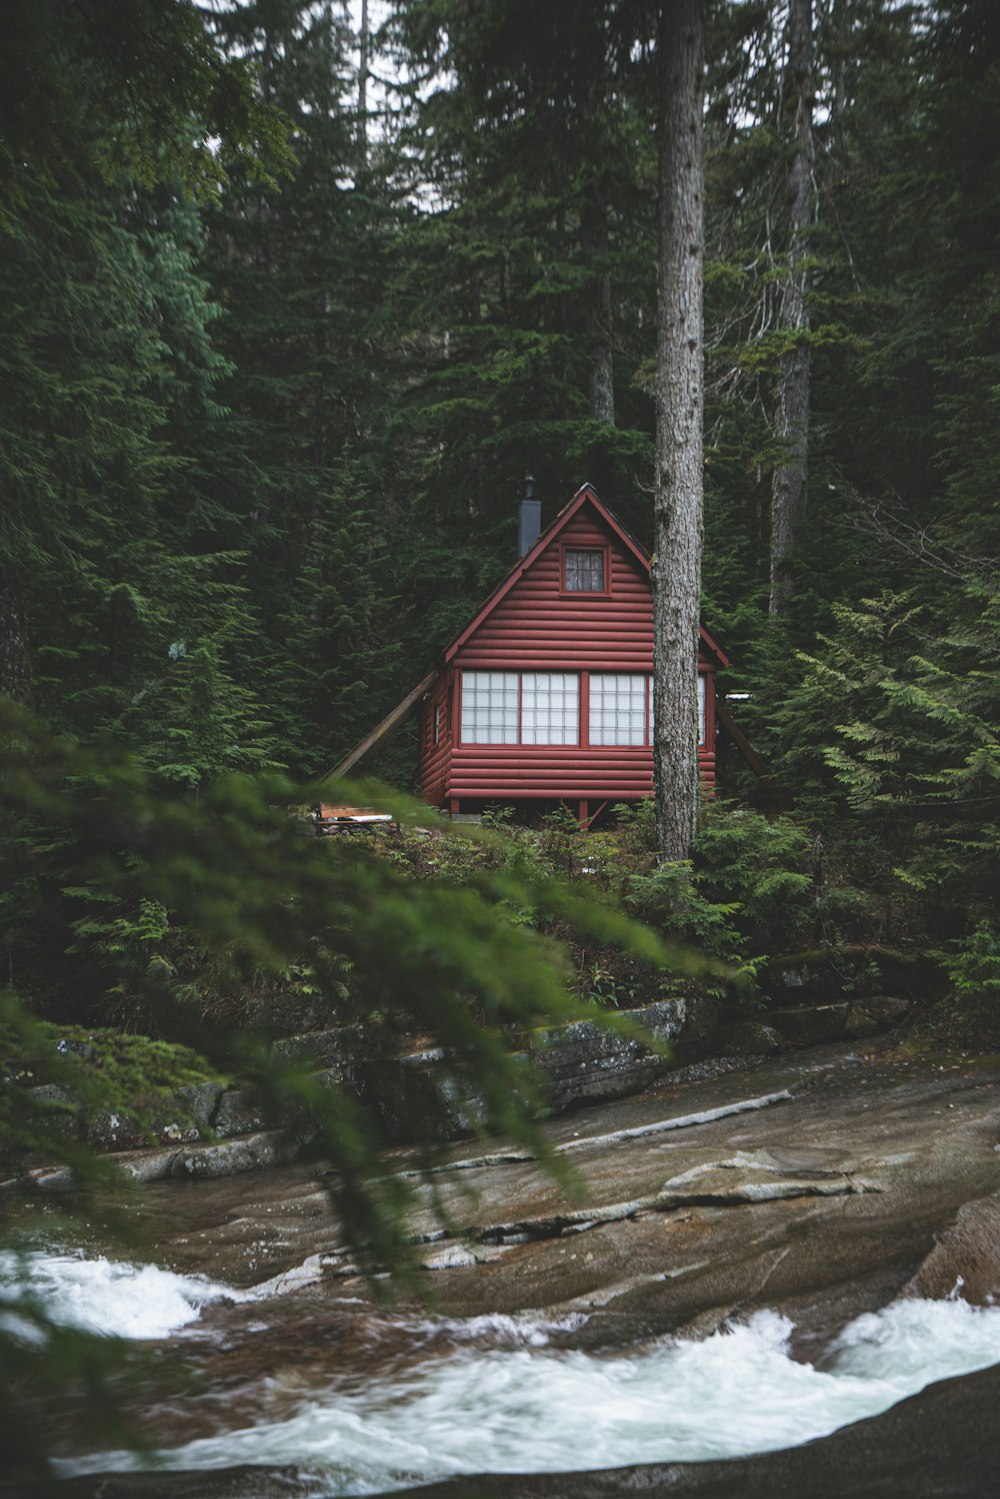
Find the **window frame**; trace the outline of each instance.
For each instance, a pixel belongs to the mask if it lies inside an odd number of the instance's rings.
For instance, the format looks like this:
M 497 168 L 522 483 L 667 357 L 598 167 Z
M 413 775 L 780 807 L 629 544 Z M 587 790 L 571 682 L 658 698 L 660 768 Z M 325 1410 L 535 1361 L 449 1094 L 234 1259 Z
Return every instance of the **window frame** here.
M 488 746 L 505 750 L 563 748 L 652 750 L 654 741 L 653 700 L 653 674 L 649 672 L 609 672 L 584 668 L 567 671 L 561 668 L 552 668 L 546 671 L 535 668 L 511 672 L 509 668 L 458 668 L 449 693 L 449 715 L 441 714 L 442 738 L 445 724 L 449 723 L 452 742 L 456 747 L 471 748 Z M 604 675 L 642 677 L 645 684 L 645 737 L 641 744 L 597 744 L 591 737 L 591 691 L 593 679 Z M 483 673 L 492 671 L 517 676 L 517 738 L 513 740 L 492 740 L 466 739 L 463 732 L 464 680 L 469 672 Z M 570 741 L 526 741 L 523 737 L 524 676 L 552 675 L 575 676 L 577 683 L 577 737 Z M 697 689 L 699 700 L 699 726 L 698 749 L 707 747 L 714 728 L 714 716 L 709 686 L 714 680 L 714 672 L 698 670 Z
M 588 671 L 588 708 L 587 745 L 599 749 L 649 749 L 651 742 L 650 733 L 651 676 L 648 672 L 620 671 Z M 610 739 L 594 738 L 595 697 L 603 698 L 603 693 L 594 691 L 595 678 L 626 678 L 641 685 L 642 705 L 642 737 L 637 741 L 633 739 Z
M 597 599 L 611 597 L 611 549 L 608 543 L 600 543 L 589 545 L 562 541 L 560 545 L 560 597 L 575 599 Z M 567 584 L 567 555 L 571 552 L 601 553 L 603 560 L 604 589 L 598 590 L 568 589 Z
M 519 672 L 519 743 L 523 746 L 549 746 L 559 748 L 579 747 L 581 743 L 581 692 L 582 672 L 578 670 L 566 670 L 557 668 L 549 670 L 530 669 Z M 542 677 L 550 678 L 555 677 L 575 683 L 575 694 L 570 690 L 559 689 L 557 698 L 550 684 L 546 691 L 547 695 L 540 696 L 540 689 L 535 685 L 532 693 L 536 701 L 547 702 L 549 706 L 556 702 L 565 703 L 574 700 L 575 737 L 570 739 L 526 738 L 525 714 L 532 711 L 527 705 L 526 679 Z M 536 720 L 531 730 L 537 735 L 541 727 Z M 550 733 L 552 728 L 552 719 L 547 726 Z M 534 712 L 539 713 L 536 705 Z
M 472 667 L 458 669 L 459 691 L 456 695 L 456 743 L 464 747 L 501 747 L 508 750 L 519 747 L 521 743 L 521 671 L 506 668 Z M 478 737 L 467 738 L 465 718 L 468 703 L 466 687 L 468 676 L 511 676 L 516 678 L 516 690 L 517 696 L 513 738 L 482 739 Z
M 458 683 L 455 744 L 463 748 L 491 747 L 505 750 L 578 748 L 584 745 L 582 709 L 582 685 L 584 674 L 580 669 L 568 670 L 553 668 L 547 671 L 533 668 L 513 672 L 508 668 L 493 668 L 472 667 L 459 669 L 457 673 Z M 495 671 L 498 675 L 515 675 L 517 679 L 517 723 L 515 740 L 487 740 L 466 738 L 463 717 L 465 709 L 465 677 L 471 673 L 488 674 Z M 538 675 L 573 677 L 576 681 L 576 735 L 574 739 L 561 741 L 545 740 L 527 740 L 523 737 L 524 689 L 524 677 Z

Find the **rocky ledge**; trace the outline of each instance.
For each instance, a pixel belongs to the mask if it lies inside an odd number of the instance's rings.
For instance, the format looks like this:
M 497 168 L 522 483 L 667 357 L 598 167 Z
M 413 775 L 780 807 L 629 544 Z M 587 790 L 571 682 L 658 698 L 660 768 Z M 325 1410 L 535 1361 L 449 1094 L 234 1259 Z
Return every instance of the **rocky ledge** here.
M 712 1070 L 742 1069 L 749 1062 L 787 1049 L 841 1039 L 858 1039 L 899 1025 L 911 1011 L 909 1001 L 883 996 L 857 1001 L 776 1009 L 766 1020 L 741 1019 L 707 996 L 669 998 L 610 1018 L 610 1024 L 586 1019 L 538 1033 L 521 1058 L 540 1073 L 547 1109 L 554 1116 L 585 1104 L 634 1096 L 670 1073 L 682 1081 L 698 1057 Z M 181 1089 L 148 1133 L 123 1114 L 101 1113 L 85 1121 L 84 1133 L 91 1144 L 111 1154 L 126 1174 L 143 1183 L 182 1178 L 217 1178 L 289 1163 L 310 1146 L 315 1136 L 306 1115 L 272 1129 L 261 1100 L 251 1088 L 206 1082 Z M 326 1083 L 351 1089 L 356 1086 L 343 1031 L 323 1030 L 283 1039 L 273 1046 L 277 1063 L 302 1065 Z M 439 1088 L 455 1139 L 473 1133 L 483 1117 L 482 1101 L 473 1095 L 457 1095 L 444 1080 Z M 421 1068 L 433 1077 L 441 1065 L 442 1052 L 423 1050 L 399 1057 L 392 1065 Z M 40 1166 L 30 1174 L 41 1188 L 61 1188 L 71 1180 L 68 1168 Z M 59 1107 L 71 1102 L 58 1090 L 42 1087 L 31 1092 Z M 385 1118 L 387 1130 L 405 1141 L 405 1121 Z

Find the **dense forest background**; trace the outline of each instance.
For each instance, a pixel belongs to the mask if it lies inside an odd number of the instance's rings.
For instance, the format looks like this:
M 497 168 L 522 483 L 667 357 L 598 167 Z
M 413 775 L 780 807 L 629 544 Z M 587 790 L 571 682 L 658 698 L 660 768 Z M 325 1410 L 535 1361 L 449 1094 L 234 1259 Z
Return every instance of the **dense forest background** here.
M 307 839 L 303 805 L 315 783 L 417 680 L 515 559 L 518 499 L 533 473 L 547 523 L 586 479 L 646 544 L 652 537 L 657 326 L 657 20 L 650 0 L 72 0 L 7 6 L 0 81 L 0 1180 L 10 1189 L 38 1162 L 69 1161 L 78 1187 L 110 1178 L 87 1144 L 102 1110 L 155 1138 L 180 1086 L 218 1076 L 256 1082 L 268 1119 L 309 1119 L 329 1162 L 337 1212 L 370 1266 L 403 1260 L 409 1181 L 381 1164 L 397 1114 L 434 1157 L 454 1098 L 541 1151 L 536 1081 L 511 1053 L 560 1019 L 686 993 L 705 1001 L 723 1049 L 749 1024 L 758 1050 L 782 966 L 841 997 L 906 996 L 937 1043 L 1000 1044 L 1000 244 L 1000 6 L 986 0 L 709 0 L 706 84 L 704 622 L 734 662 L 724 686 L 770 775 L 758 780 L 734 753 L 687 861 L 658 862 L 649 807 L 623 811 L 614 830 L 583 835 L 571 818 L 520 831 L 497 809 L 485 837 L 452 838 L 397 802 L 399 826 L 369 839 Z M 23 1459 L 45 1464 L 44 1435 L 19 1402 L 80 1377 L 91 1416 L 106 1354 L 1 1290 L 0 1427 Z M 273 1035 L 334 1025 L 344 1039 L 344 1077 L 336 1087 L 275 1059 Z M 372 767 L 397 788 L 410 785 L 416 743 L 403 732 Z M 441 1073 L 383 1066 L 417 1037 L 441 1050 Z
M 227 771 L 321 775 L 422 675 L 444 643 L 512 564 L 523 475 L 534 474 L 547 522 L 586 478 L 641 539 L 650 539 L 656 297 L 655 7 L 642 0 L 385 0 L 362 15 L 330 0 L 78 7 L 49 0 L 19 18 L 4 67 L 0 297 L 0 687 L 69 744 L 127 749 L 154 784 L 198 799 Z M 999 984 L 1000 930 L 995 923 L 1000 807 L 998 541 L 1000 15 L 990 0 L 816 0 L 809 13 L 809 69 L 793 56 L 787 4 L 717 0 L 710 6 L 706 92 L 706 412 L 704 621 L 734 662 L 727 688 L 752 694 L 739 718 L 774 773 L 766 807 L 782 806 L 796 832 L 727 856 L 736 872 L 792 858 L 802 880 L 852 889 L 864 913 L 836 935 L 933 946 L 977 994 Z M 809 417 L 804 510 L 776 609 L 771 559 L 771 491 L 790 454 L 781 416 L 782 368 L 807 354 Z M 407 785 L 415 744 L 403 735 L 375 768 Z M 728 790 L 736 804 L 765 805 L 732 758 Z M 20 865 L 14 917 L 26 923 L 32 874 Z M 797 276 L 809 316 L 788 322 L 788 287 Z M 803 213 L 791 188 L 795 159 L 808 161 Z

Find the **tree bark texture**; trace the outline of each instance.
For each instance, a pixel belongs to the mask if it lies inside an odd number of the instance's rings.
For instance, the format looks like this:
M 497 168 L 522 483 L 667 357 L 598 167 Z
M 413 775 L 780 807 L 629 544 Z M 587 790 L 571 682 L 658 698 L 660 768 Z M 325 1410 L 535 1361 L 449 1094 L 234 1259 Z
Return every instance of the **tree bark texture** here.
M 588 367 L 588 414 L 592 420 L 613 426 L 615 419 L 614 392 L 611 283 L 606 264 L 609 240 L 607 208 L 602 196 L 600 184 L 594 184 L 585 193 L 581 208 L 580 238 L 583 258 L 589 274 L 585 306 L 585 326 Z M 613 502 L 611 461 L 607 441 L 593 443 L 588 455 L 588 479 L 607 502 Z
M 698 799 L 698 728 L 697 679 L 702 541 L 703 455 L 703 280 L 704 234 L 703 193 L 704 0 L 661 0 L 658 31 L 659 235 L 653 586 L 654 648 L 654 772 L 658 852 L 661 860 L 686 859 L 696 830 Z
M 367 175 L 368 161 L 367 118 L 367 94 L 369 74 L 370 31 L 368 0 L 361 0 L 361 11 L 359 37 L 358 106 L 358 136 L 359 174 L 362 179 Z
M 21 604 L 21 596 L 18 577 L 14 567 L 0 563 L 0 694 L 31 707 L 33 699 L 33 681 Z
M 603 125 L 613 88 L 605 42 L 602 7 L 578 7 L 588 42 L 583 52 L 588 64 L 583 71 L 581 138 L 589 162 L 582 185 L 580 208 L 580 249 L 587 278 L 584 291 L 585 334 L 588 375 L 588 415 L 592 421 L 613 427 L 615 419 L 611 284 L 608 263 L 609 237 L 609 180 L 604 158 L 605 143 Z M 613 501 L 611 449 L 606 437 L 599 437 L 590 446 L 587 457 L 587 478 L 606 501 Z
M 589 414 L 592 419 L 614 425 L 615 416 L 613 366 L 612 312 L 610 279 L 604 261 L 608 252 L 607 210 L 603 202 L 593 199 L 584 202 L 581 217 L 581 239 L 584 257 L 591 277 L 587 292 L 586 313 L 586 331 L 589 360 Z
M 812 0 L 789 0 L 788 53 L 783 91 L 785 116 L 793 118 L 793 148 L 788 175 L 788 198 L 790 229 L 788 263 L 782 291 L 781 324 L 788 345 L 779 362 L 775 431 L 780 454 L 772 476 L 769 610 L 772 617 L 787 615 L 791 591 L 791 561 L 805 515 L 809 430 L 810 389 L 808 236 L 816 215 L 813 176 L 814 153 L 812 129 Z

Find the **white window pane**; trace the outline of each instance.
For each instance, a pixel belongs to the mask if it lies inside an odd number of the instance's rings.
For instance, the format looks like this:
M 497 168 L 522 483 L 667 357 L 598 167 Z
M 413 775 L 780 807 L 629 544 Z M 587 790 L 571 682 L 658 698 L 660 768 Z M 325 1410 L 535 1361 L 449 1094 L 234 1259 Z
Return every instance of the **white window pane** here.
M 522 739 L 525 744 L 574 744 L 578 742 L 579 733 L 578 722 L 579 678 L 577 673 L 525 673 L 522 677 Z
M 643 675 L 616 673 L 592 673 L 590 679 L 590 743 L 597 745 L 642 745 L 645 741 L 645 705 L 646 679 Z
M 517 673 L 469 671 L 462 674 L 461 738 L 464 743 L 517 743 L 518 683 Z

